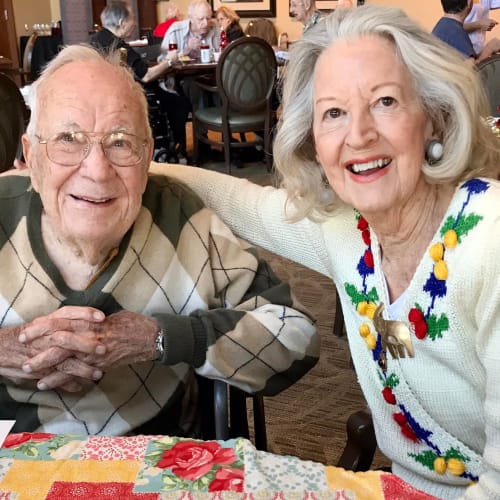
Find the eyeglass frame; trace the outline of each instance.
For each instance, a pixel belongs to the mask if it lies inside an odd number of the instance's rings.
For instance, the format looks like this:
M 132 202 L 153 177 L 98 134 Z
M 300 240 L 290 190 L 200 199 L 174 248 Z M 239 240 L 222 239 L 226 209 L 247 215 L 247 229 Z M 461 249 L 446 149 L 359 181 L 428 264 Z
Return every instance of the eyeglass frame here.
M 118 130 L 104 133 L 80 131 L 64 131 L 57 133 L 50 137 L 43 139 L 38 134 L 34 134 L 39 144 L 44 144 L 46 153 L 49 160 L 63 167 L 74 167 L 80 165 L 89 155 L 94 145 L 99 144 L 104 155 L 109 162 L 115 166 L 122 168 L 133 167 L 141 163 L 144 158 L 144 155 L 140 157 L 137 162 L 126 165 L 121 165 L 114 162 L 108 157 L 106 150 L 103 145 L 103 139 L 114 134 L 122 134 L 136 138 L 141 142 L 141 138 L 135 134 Z M 78 134 L 82 134 L 87 140 L 87 150 L 80 159 L 78 163 L 66 164 L 55 161 L 49 156 L 48 149 L 48 142 L 63 134 L 73 135 Z M 147 138 L 143 138 L 141 145 L 144 150 L 149 142 Z M 103 135 L 99 141 L 91 141 L 91 137 L 97 135 Z

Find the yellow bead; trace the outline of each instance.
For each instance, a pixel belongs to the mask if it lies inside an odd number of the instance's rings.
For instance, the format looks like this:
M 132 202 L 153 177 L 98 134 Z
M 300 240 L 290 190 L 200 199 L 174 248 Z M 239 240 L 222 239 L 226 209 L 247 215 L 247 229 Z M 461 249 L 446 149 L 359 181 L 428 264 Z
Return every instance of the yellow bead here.
M 433 465 L 434 467 L 434 471 L 438 474 L 444 474 L 446 470 L 446 462 L 444 458 L 442 457 L 437 457 L 434 461 Z
M 446 280 L 448 276 L 448 271 L 446 263 L 444 260 L 439 260 L 441 261 L 436 262 L 434 266 L 434 273 L 435 277 L 439 280 Z
M 447 248 L 452 248 L 456 246 L 458 241 L 458 237 L 456 232 L 452 229 L 451 229 L 447 231 L 446 232 L 444 236 L 444 243 Z
M 362 301 L 358 303 L 357 308 L 357 312 L 362 315 L 365 315 L 367 306 L 368 305 L 366 301 Z
M 370 328 L 368 324 L 364 323 L 359 327 L 359 332 L 361 336 L 366 338 L 370 333 Z
M 430 255 L 432 259 L 436 262 L 442 259 L 444 254 L 444 248 L 442 243 L 435 243 L 430 247 L 429 252 Z
M 465 471 L 465 464 L 461 460 L 454 458 L 450 458 L 447 462 L 447 468 L 450 474 L 457 476 L 458 476 L 462 475 Z
M 371 350 L 375 349 L 377 342 L 375 336 L 371 333 L 370 333 L 365 337 L 365 341 L 366 343 L 368 348 Z
M 374 302 L 369 302 L 367 306 L 366 311 L 365 313 L 368 318 L 373 319 L 375 312 L 377 308 L 376 304 L 372 303 Z

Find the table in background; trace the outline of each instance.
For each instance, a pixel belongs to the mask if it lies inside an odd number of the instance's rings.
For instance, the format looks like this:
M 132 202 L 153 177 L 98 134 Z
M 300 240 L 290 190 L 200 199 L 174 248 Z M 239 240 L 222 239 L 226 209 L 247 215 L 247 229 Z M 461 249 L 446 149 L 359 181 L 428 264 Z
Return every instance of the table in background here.
M 162 436 L 144 436 L 116 437 L 59 435 L 38 433 L 9 434 L 0 451 L 0 498 L 21 500 L 36 499 L 61 500 L 79 498 L 91 499 L 150 500 L 164 498 L 184 498 L 183 492 L 189 492 L 189 499 L 237 500 L 247 493 L 252 494 L 248 498 L 318 500 L 326 499 L 377 500 L 400 498 L 407 500 L 429 500 L 435 498 L 417 491 L 392 474 L 378 471 L 355 473 L 289 456 L 281 456 L 256 450 L 250 442 L 244 439 L 235 439 L 227 441 L 203 441 Z

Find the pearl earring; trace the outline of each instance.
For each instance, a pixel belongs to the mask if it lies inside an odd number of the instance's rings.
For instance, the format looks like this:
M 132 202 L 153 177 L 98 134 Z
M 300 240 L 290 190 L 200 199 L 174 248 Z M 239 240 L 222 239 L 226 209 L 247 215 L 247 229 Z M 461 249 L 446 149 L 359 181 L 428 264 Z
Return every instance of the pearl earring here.
M 436 140 L 432 140 L 427 143 L 425 151 L 425 155 L 427 162 L 431 165 L 441 160 L 443 156 L 443 145 L 440 141 Z

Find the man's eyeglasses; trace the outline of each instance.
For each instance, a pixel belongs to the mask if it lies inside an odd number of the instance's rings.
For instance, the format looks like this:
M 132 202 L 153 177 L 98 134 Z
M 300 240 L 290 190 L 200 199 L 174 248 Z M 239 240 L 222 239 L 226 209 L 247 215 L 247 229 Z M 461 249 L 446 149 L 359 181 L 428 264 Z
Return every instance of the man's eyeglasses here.
M 50 138 L 45 140 L 37 135 L 36 136 L 40 144 L 45 144 L 48 158 L 53 162 L 62 166 L 78 166 L 89 154 L 93 144 L 100 144 L 106 158 L 114 165 L 120 167 L 125 167 L 137 165 L 144 159 L 147 144 L 147 140 L 142 139 L 135 135 L 123 132 L 112 132 L 102 135 L 101 139 L 97 141 L 91 140 L 91 136 L 101 134 L 79 131 L 77 132 L 61 132 Z

